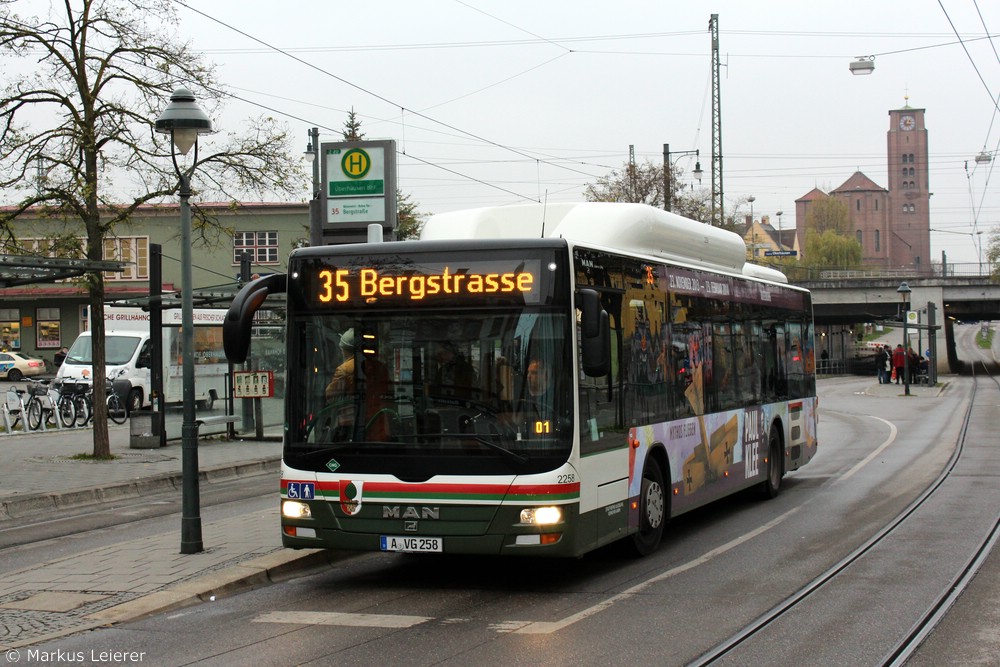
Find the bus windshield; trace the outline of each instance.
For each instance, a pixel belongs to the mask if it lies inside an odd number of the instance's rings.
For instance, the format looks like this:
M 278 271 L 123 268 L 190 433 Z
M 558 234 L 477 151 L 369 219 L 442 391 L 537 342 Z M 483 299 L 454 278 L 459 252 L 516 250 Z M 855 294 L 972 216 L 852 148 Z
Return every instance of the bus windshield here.
M 290 326 L 291 359 L 300 360 L 289 368 L 290 385 L 302 390 L 289 405 L 289 431 L 285 446 L 285 462 L 298 469 L 350 473 L 386 473 L 407 481 L 423 481 L 437 474 L 522 474 L 552 470 L 566 461 L 571 449 L 573 425 L 569 322 L 566 313 L 522 305 L 498 309 L 361 311 L 299 316 Z

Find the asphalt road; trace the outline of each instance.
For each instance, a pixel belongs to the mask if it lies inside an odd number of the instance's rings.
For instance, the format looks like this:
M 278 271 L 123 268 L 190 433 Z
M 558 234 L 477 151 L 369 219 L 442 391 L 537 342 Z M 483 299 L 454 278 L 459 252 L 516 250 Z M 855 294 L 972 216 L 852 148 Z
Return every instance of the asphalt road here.
M 302 578 L 170 614 L 64 639 L 42 649 L 85 652 L 115 649 L 145 651 L 143 665 L 230 664 L 462 665 L 473 664 L 685 664 L 782 600 L 878 531 L 936 477 L 951 452 L 964 393 L 958 386 L 935 399 L 874 398 L 859 394 L 871 380 L 847 378 L 822 382 L 820 454 L 806 467 L 786 477 L 782 495 L 770 502 L 748 492 L 672 521 L 666 543 L 655 555 L 637 561 L 612 546 L 572 562 L 383 554 L 363 554 Z M 907 580 L 906 596 L 880 595 L 897 588 L 900 551 L 886 554 L 876 567 L 857 577 L 834 598 L 814 607 L 804 622 L 754 648 L 754 664 L 875 664 L 910 625 L 919 605 L 933 594 L 938 577 Z M 947 562 L 922 564 L 929 574 L 953 566 Z M 911 539 L 936 540 L 933 526 Z

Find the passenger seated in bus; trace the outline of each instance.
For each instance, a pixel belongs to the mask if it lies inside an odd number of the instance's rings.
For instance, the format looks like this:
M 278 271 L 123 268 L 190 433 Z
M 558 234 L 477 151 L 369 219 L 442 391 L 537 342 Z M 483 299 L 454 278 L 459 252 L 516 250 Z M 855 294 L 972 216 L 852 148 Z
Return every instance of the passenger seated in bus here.
M 478 387 L 478 378 L 474 367 L 461 352 L 455 342 L 447 340 L 439 344 L 435 355 L 437 366 L 434 376 L 434 384 L 438 390 L 447 395 L 468 398 L 472 397 Z
M 388 387 L 388 375 L 383 364 L 372 355 L 362 355 L 360 369 L 356 362 L 354 329 L 348 329 L 341 337 L 339 345 L 345 359 L 335 371 L 332 379 L 325 391 L 325 399 L 333 405 L 335 424 L 334 438 L 342 440 L 372 440 L 383 441 L 389 438 L 389 414 L 384 408 L 383 397 Z M 364 423 L 355 423 L 362 403 L 364 408 L 361 418 Z

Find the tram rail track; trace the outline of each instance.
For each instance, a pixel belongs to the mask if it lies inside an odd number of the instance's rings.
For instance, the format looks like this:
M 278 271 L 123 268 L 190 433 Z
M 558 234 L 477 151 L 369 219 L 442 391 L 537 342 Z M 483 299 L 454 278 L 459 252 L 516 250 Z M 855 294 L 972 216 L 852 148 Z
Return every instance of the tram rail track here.
M 846 573 L 892 535 L 932 498 L 953 475 L 966 450 L 970 426 L 976 408 L 980 381 L 991 382 L 1000 394 L 1000 382 L 987 363 L 977 361 L 970 365 L 973 378 L 972 389 L 953 452 L 940 474 L 918 497 L 871 537 L 839 561 L 737 632 L 688 663 L 688 667 L 711 665 L 721 661 L 741 647 L 747 645 L 764 630 L 789 617 L 799 605 L 825 588 L 838 576 Z M 1000 514 L 993 519 L 991 529 L 982 537 L 972 556 L 932 601 L 908 631 L 877 664 L 884 666 L 902 666 L 930 634 L 975 576 L 1000 537 Z M 976 366 L 982 369 L 981 376 L 976 373 Z

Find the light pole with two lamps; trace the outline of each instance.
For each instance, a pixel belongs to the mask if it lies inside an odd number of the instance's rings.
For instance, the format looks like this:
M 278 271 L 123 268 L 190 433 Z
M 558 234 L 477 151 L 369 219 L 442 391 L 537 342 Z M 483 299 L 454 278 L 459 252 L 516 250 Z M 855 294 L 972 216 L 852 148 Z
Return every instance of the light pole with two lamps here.
M 901 295 L 903 305 L 902 310 L 903 332 L 904 375 L 904 394 L 909 397 L 910 393 L 909 347 L 907 329 L 909 299 L 912 291 L 906 282 L 902 282 L 896 291 Z
M 185 88 L 177 88 L 171 96 L 171 102 L 155 121 L 155 132 L 170 135 L 172 147 L 171 156 L 179 181 L 181 230 L 182 304 L 182 385 L 183 407 L 182 436 L 182 499 L 181 554 L 190 554 L 204 551 L 203 545 L 198 482 L 198 425 L 195 419 L 195 398 L 192 269 L 192 225 L 189 199 L 191 195 L 190 177 L 198 163 L 198 136 L 213 132 L 212 121 L 196 101 L 192 92 Z M 177 152 L 186 156 L 193 146 L 195 150 L 190 166 L 183 170 L 177 162 Z
M 686 155 L 696 155 L 696 163 L 695 168 L 692 173 L 700 184 L 703 172 L 697 159 L 699 155 L 699 150 L 679 151 L 671 152 L 669 149 L 669 144 L 664 144 L 663 149 L 664 193 L 664 211 L 672 211 L 672 164 L 669 158 L 673 155 L 679 157 Z

